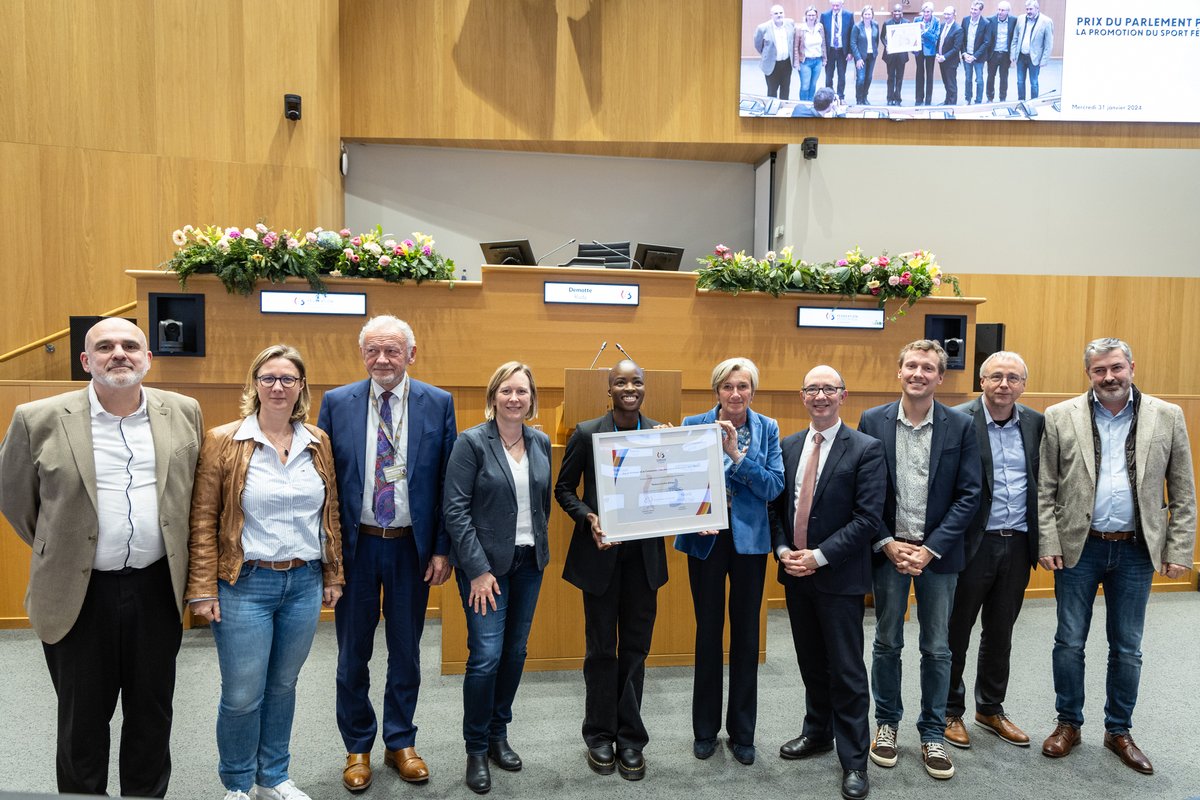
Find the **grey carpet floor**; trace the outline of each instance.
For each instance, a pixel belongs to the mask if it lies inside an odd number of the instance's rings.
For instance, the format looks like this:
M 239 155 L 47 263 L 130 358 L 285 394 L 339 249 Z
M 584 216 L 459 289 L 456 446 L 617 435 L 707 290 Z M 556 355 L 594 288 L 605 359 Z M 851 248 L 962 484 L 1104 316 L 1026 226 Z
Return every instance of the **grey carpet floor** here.
M 1053 600 L 1028 601 L 1017 627 L 1007 711 L 1034 739 L 1033 748 L 1015 748 L 971 725 L 974 745 L 969 751 L 951 750 L 959 773 L 950 781 L 933 781 L 921 767 L 914 724 L 918 704 L 917 633 L 915 620 L 906 626 L 904 691 L 907 707 L 900 732 L 901 759 L 894 769 L 869 768 L 873 797 L 978 799 L 1043 798 L 1090 800 L 1151 797 L 1200 798 L 1200 772 L 1192 749 L 1200 745 L 1200 594 L 1174 593 L 1152 595 L 1144 644 L 1144 666 L 1133 734 L 1155 765 L 1156 775 L 1143 777 L 1126 768 L 1101 745 L 1106 654 L 1103 601 L 1098 601 L 1089 645 L 1083 744 L 1067 759 L 1051 760 L 1040 755 L 1040 743 L 1055 724 L 1050 657 L 1054 628 Z M 691 668 L 660 668 L 648 670 L 643 709 L 652 740 L 646 751 L 647 779 L 637 784 L 595 775 L 587 769 L 579 730 L 583 705 L 582 676 L 577 672 L 527 673 L 518 696 L 509 739 L 526 762 L 523 772 L 508 774 L 494 768 L 492 797 L 581 799 L 594 797 L 749 798 L 839 797 L 840 769 L 833 753 L 798 763 L 779 759 L 778 746 L 798 733 L 805 703 L 785 611 L 768 613 L 768 656 L 759 673 L 757 762 L 749 767 L 738 764 L 723 746 L 708 762 L 692 758 L 690 720 Z M 0 730 L 0 790 L 54 793 L 55 702 L 39 643 L 31 631 L 0 631 L 0 705 L 8 722 Z M 186 631 L 179 663 L 172 745 L 174 768 L 169 797 L 181 800 L 220 800 L 224 793 L 217 776 L 214 731 L 219 682 L 214 645 L 207 630 Z M 418 747 L 434 774 L 426 786 L 407 786 L 391 771 L 377 771 L 374 785 L 361 797 L 472 798 L 462 782 L 461 677 L 439 675 L 440 625 L 430 622 L 423 641 L 424 681 L 418 713 Z M 292 737 L 292 778 L 316 800 L 350 798 L 339 783 L 344 750 L 335 725 L 333 681 L 337 648 L 332 624 L 322 624 L 299 683 L 296 719 Z M 378 639 L 373 674 L 383 673 L 383 638 Z M 875 625 L 868 609 L 867 651 Z M 110 792 L 118 789 L 114 759 Z M 382 744 L 377 742 L 373 758 L 382 762 Z M 119 715 L 113 726 L 114 743 L 119 735 Z

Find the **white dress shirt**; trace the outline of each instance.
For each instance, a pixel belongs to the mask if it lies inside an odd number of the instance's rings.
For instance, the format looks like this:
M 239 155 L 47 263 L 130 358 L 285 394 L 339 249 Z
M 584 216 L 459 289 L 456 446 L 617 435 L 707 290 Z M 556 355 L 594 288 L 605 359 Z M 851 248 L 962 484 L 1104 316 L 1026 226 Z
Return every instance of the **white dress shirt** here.
M 380 397 L 384 390 L 382 386 L 371 380 L 371 401 L 368 405 L 362 510 L 358 523 L 381 528 L 374 514 L 374 480 L 378 431 L 380 423 L 379 407 Z M 409 378 L 407 373 L 401 383 L 392 391 L 393 395 L 390 399 L 391 414 L 393 429 L 394 465 L 407 465 L 407 450 L 409 423 L 408 405 L 409 393 Z M 406 527 L 412 524 L 409 505 L 407 479 L 394 482 L 394 495 L 395 517 L 391 527 Z
M 93 385 L 88 388 L 96 480 L 96 493 L 99 533 L 92 569 L 105 571 L 148 567 L 166 555 L 160 526 L 157 500 L 156 457 L 144 391 L 138 409 L 125 418 L 112 415 L 102 407 Z
M 233 437 L 235 441 L 254 440 L 258 445 L 251 457 L 241 496 L 243 514 L 242 543 L 244 560 L 286 561 L 295 558 L 311 561 L 321 560 L 323 536 L 321 513 L 326 500 L 324 482 L 316 470 L 309 444 L 315 439 L 300 422 L 293 423 L 293 436 L 287 463 L 282 463 L 274 446 L 262 431 L 255 414 L 245 418 Z
M 814 430 L 810 427 L 800 459 L 797 466 L 796 478 L 793 488 L 793 510 L 798 506 L 802 480 L 809 462 L 817 448 L 814 443 Z M 840 431 L 842 424 L 840 417 L 832 426 L 825 430 L 820 432 L 823 438 L 819 452 L 816 456 L 818 458 L 816 479 L 818 483 L 832 447 L 833 442 Z M 827 559 L 821 552 L 819 548 L 810 548 L 819 566 L 825 566 L 829 563 Z

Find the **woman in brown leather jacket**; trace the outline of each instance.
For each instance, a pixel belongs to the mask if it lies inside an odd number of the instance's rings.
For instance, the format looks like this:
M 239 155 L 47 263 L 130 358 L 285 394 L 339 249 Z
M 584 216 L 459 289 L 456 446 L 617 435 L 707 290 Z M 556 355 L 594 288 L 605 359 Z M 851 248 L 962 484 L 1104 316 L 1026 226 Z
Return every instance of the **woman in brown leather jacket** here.
M 340 597 L 343 583 L 337 492 L 329 437 L 316 427 L 304 424 L 311 402 L 300 352 L 287 345 L 273 345 L 260 353 L 249 370 L 243 394 L 240 420 L 212 429 L 205 437 L 196 474 L 191 515 L 189 578 L 186 596 L 194 613 L 211 621 L 222 679 L 217 725 L 218 769 L 228 800 L 310 800 L 288 776 L 290 735 L 295 703 L 295 685 L 314 638 L 321 605 L 332 608 Z

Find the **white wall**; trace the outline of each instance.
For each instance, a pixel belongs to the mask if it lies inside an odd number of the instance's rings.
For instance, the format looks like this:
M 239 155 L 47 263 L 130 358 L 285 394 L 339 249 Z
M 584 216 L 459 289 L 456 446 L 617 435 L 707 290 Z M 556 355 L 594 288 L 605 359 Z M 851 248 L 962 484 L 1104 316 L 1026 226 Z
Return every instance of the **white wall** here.
M 479 242 L 528 238 L 538 258 L 568 239 L 642 242 L 685 247 L 682 269 L 689 270 L 718 243 L 749 250 L 752 246 L 754 214 L 754 170 L 750 164 L 582 156 L 442 148 L 348 144 L 350 167 L 345 183 L 346 225 L 357 232 L 381 223 L 386 232 L 404 235 L 416 230 L 434 237 L 439 248 L 473 279 L 479 279 L 482 258 Z M 574 244 L 546 258 L 545 264 L 563 263 L 577 252 Z
M 947 272 L 1200 277 L 1200 150 L 1068 148 L 1003 148 L 841 145 L 820 144 L 818 159 L 805 161 L 795 145 L 787 147 L 785 200 L 777 222 L 786 228 L 775 247 L 793 243 L 799 256 L 813 262 L 833 259 L 858 243 L 864 251 L 932 249 Z

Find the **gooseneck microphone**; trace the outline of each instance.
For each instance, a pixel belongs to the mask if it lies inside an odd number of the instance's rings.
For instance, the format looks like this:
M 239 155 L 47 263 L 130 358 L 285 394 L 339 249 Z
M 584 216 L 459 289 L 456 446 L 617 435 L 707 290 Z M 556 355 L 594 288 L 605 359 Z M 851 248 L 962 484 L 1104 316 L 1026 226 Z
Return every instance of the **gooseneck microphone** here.
M 596 245 L 618 256 L 636 266 L 637 269 L 643 269 L 642 265 L 628 254 L 627 253 L 623 253 L 605 244 L 595 240 L 592 240 L 592 244 Z
M 588 369 L 594 368 L 596 362 L 601 354 L 606 348 L 608 343 L 605 340 L 601 345 L 595 356 Z
M 619 343 L 615 343 L 615 346 L 626 358 L 632 362 L 637 363 L 622 347 Z
M 572 238 L 557 247 L 546 253 L 535 261 L 535 265 L 540 265 L 541 261 L 550 255 L 568 246 L 577 242 L 577 238 Z

